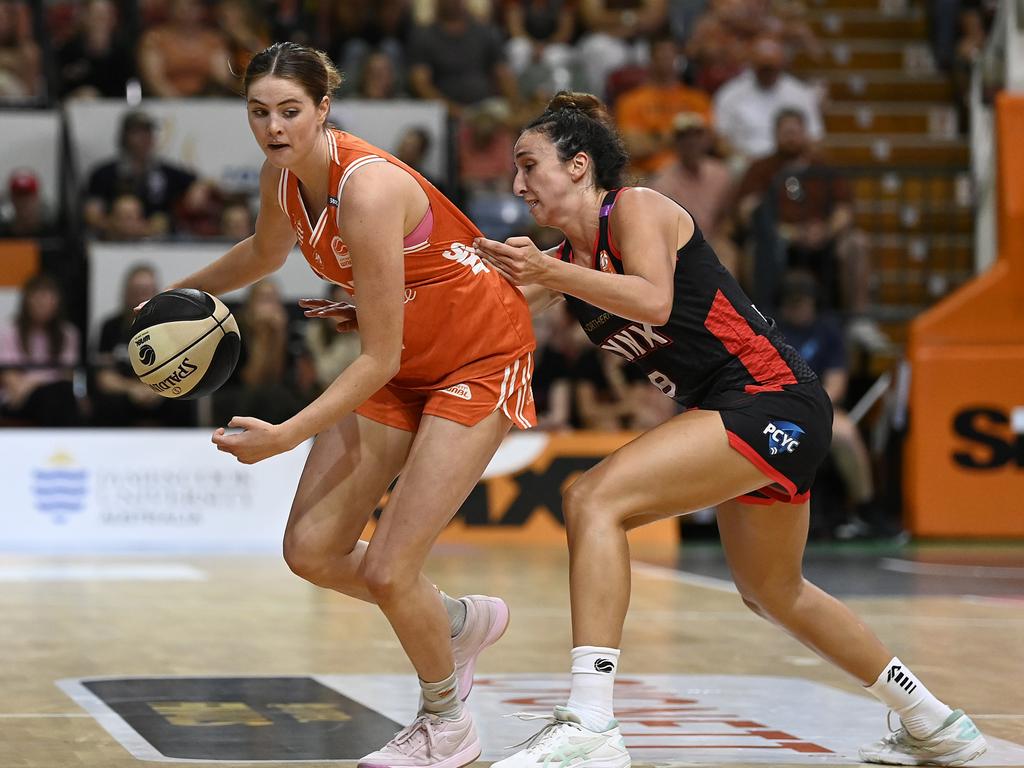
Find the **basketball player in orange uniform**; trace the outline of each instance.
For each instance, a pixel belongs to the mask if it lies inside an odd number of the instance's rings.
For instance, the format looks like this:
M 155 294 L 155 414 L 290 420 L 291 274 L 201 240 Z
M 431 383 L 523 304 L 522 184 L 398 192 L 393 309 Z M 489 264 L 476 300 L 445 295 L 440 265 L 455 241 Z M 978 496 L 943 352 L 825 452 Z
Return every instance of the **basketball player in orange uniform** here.
M 280 425 L 240 416 L 228 422 L 241 433 L 216 430 L 212 442 L 247 465 L 286 451 L 316 435 L 297 489 L 284 539 L 284 557 L 294 573 L 311 582 L 377 604 L 390 622 L 418 674 L 422 690 L 420 715 L 387 745 L 363 759 L 361 766 L 427 766 L 457 768 L 475 760 L 481 749 L 472 720 L 461 702 L 469 694 L 476 655 L 500 636 L 509 621 L 507 607 L 499 599 L 473 595 L 458 601 L 438 592 L 420 570 L 434 542 L 474 486 L 511 425 L 524 429 L 536 423 L 530 384 L 535 344 L 529 311 L 522 294 L 481 261 L 471 246 L 480 231 L 417 172 L 364 140 L 326 126 L 331 94 L 341 79 L 325 54 L 293 43 L 277 43 L 253 57 L 244 82 L 250 128 L 267 158 L 260 176 L 261 204 L 255 234 L 179 284 L 218 294 L 248 285 L 281 267 L 296 241 L 314 272 L 354 293 L 362 347 L 360 356 L 310 405 Z M 392 480 L 400 476 L 369 542 L 359 540 L 365 524 Z M 332 307 L 309 300 L 307 314 L 331 315 Z

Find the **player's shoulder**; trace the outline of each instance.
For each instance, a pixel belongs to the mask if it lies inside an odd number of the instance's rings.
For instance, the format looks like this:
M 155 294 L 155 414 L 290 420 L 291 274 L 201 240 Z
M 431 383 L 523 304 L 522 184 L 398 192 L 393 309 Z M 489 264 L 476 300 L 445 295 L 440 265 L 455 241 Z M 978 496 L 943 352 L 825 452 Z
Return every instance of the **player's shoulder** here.
M 625 187 L 618 195 L 611 213 L 613 224 L 653 225 L 658 222 L 673 223 L 687 214 L 678 204 L 660 192 L 647 187 Z
M 283 174 L 283 169 L 274 165 L 267 159 L 265 159 L 260 171 L 259 181 L 261 186 L 266 185 L 271 185 L 274 189 L 278 185 Z

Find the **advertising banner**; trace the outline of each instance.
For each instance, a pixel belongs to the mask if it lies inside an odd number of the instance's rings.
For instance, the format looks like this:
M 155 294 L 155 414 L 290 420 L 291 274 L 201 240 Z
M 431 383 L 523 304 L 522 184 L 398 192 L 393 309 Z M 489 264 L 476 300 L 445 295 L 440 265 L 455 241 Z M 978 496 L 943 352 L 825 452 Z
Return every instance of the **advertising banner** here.
M 198 552 L 277 551 L 309 445 L 248 467 L 210 445 L 211 429 L 7 430 L 0 433 L 0 475 L 7 498 L 0 508 L 0 550 L 43 552 L 105 551 Z M 636 436 L 630 433 L 549 433 L 534 431 L 508 435 L 477 485 L 442 536 L 442 540 L 484 543 L 565 543 L 561 499 L 562 489 L 601 459 Z M 673 519 L 632 531 L 630 539 L 674 544 L 678 539 Z
M 6 498 L 0 508 L 0 549 L 28 551 L 199 551 L 268 550 L 278 548 L 307 449 L 302 447 L 259 464 L 256 471 L 210 445 L 210 430 L 8 430 L 0 438 L 0 464 Z

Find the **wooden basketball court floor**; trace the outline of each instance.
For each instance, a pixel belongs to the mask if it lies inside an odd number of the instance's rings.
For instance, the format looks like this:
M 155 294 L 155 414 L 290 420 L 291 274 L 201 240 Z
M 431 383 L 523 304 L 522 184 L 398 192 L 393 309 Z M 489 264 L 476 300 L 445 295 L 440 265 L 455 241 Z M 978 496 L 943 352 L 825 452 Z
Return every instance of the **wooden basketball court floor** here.
M 350 740 L 404 722 L 415 706 L 415 678 L 386 622 L 374 607 L 312 587 L 296 578 L 276 556 L 64 556 L 2 555 L 0 559 L 0 768 L 128 768 L 152 760 L 187 759 L 193 764 L 326 765 L 347 765 L 362 753 Z M 617 696 L 619 713 L 637 765 L 801 766 L 856 763 L 856 744 L 885 733 L 885 711 L 845 676 L 745 609 L 731 588 L 717 545 L 635 546 L 632 606 L 625 632 Z M 845 598 L 941 698 L 970 712 L 994 745 L 977 765 L 1024 765 L 1024 545 L 943 545 L 910 547 L 858 546 L 810 548 L 806 561 L 808 577 Z M 505 543 L 440 543 L 429 564 L 429 576 L 452 594 L 487 593 L 503 596 L 511 607 L 512 623 L 504 638 L 481 657 L 472 704 L 485 737 L 484 764 L 537 727 L 499 716 L 517 710 L 542 712 L 566 695 L 569 636 L 566 554 L 561 546 Z

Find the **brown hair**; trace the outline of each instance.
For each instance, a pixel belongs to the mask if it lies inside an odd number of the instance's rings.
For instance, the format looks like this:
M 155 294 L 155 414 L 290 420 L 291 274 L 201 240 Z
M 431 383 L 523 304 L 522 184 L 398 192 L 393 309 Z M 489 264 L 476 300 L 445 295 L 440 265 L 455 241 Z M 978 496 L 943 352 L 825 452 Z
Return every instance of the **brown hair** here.
M 29 337 L 34 325 L 29 313 L 29 296 L 33 293 L 46 290 L 52 291 L 57 297 L 57 309 L 51 319 L 46 322 L 42 329 L 46 337 L 50 361 L 54 362 L 58 361 L 66 343 L 64 329 L 65 321 L 62 296 L 58 283 L 48 274 L 40 273 L 26 280 L 22 288 L 15 322 L 21 346 L 27 357 L 30 352 Z
M 565 162 L 579 152 L 588 154 L 593 162 L 596 183 L 603 189 L 613 189 L 622 185 L 623 171 L 628 161 L 628 155 L 612 119 L 603 103 L 593 94 L 560 90 L 549 102 L 544 112 L 525 127 L 524 131 L 537 130 L 549 138 L 555 146 L 559 159 Z
M 342 84 L 342 76 L 328 56 L 322 51 L 292 42 L 278 42 L 266 48 L 254 56 L 247 66 L 243 82 L 243 95 L 247 95 L 253 83 L 264 76 L 271 75 L 298 82 L 315 104 L 319 104 L 324 97 L 332 95 Z

